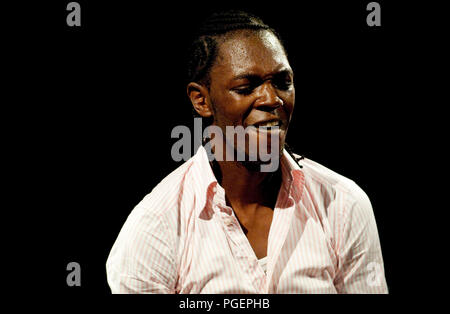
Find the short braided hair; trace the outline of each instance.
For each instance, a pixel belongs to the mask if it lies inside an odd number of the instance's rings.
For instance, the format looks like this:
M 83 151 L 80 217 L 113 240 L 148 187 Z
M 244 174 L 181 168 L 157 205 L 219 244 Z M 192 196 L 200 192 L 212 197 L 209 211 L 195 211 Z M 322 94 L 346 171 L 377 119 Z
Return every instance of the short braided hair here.
M 218 52 L 218 39 L 228 33 L 233 31 L 244 30 L 269 30 L 283 43 L 278 33 L 273 29 L 267 25 L 258 17 L 252 14 L 242 11 L 228 11 L 216 12 L 206 19 L 200 27 L 192 44 L 188 54 L 187 69 L 187 76 L 188 82 L 196 82 L 209 87 L 210 81 L 210 70 L 216 59 Z

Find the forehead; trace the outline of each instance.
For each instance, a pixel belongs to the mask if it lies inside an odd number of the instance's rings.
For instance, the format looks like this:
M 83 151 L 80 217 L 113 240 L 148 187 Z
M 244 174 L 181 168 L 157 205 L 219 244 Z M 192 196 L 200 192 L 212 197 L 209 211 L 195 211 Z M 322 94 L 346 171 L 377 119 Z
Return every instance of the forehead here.
M 271 31 L 240 31 L 224 38 L 219 45 L 219 50 L 217 59 L 212 69 L 212 74 L 215 72 L 220 72 L 220 75 L 225 77 L 232 76 L 237 76 L 247 73 L 264 76 L 282 69 L 290 69 L 290 67 L 284 50 L 278 38 Z

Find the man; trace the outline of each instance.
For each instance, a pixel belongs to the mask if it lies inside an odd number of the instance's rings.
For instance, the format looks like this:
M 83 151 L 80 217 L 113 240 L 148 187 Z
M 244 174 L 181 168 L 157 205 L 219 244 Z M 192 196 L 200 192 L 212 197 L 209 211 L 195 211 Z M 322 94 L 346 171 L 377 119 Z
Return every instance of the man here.
M 187 91 L 196 113 L 222 131 L 223 137 L 214 137 L 216 143 L 212 151 L 214 158 L 210 163 L 205 147 L 201 146 L 195 155 L 168 176 L 136 206 L 125 223 L 111 251 L 106 265 L 109 284 L 113 293 L 387 293 L 383 263 L 376 225 L 370 201 L 364 192 L 352 181 L 308 159 L 303 159 L 300 166 L 294 156 L 285 150 L 285 139 L 295 102 L 294 76 L 278 34 L 256 17 L 242 12 L 217 13 L 206 21 L 193 45 L 189 67 L 190 82 Z M 280 166 L 270 172 L 261 171 L 261 166 L 268 162 L 260 159 L 240 161 L 228 158 L 218 149 L 222 140 L 223 147 L 233 147 L 235 152 L 244 151 L 247 157 L 252 154 L 250 143 L 253 138 L 257 143 L 257 158 L 262 149 L 272 149 L 275 142 Z M 235 138 L 226 137 L 226 127 L 243 127 L 247 130 L 245 146 L 236 145 Z

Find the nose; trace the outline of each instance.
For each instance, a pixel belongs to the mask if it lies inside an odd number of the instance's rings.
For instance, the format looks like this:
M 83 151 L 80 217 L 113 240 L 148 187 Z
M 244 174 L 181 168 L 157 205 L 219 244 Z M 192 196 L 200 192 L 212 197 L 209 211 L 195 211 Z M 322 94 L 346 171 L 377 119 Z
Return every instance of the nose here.
M 255 103 L 256 108 L 257 107 L 267 107 L 271 110 L 275 109 L 283 105 L 283 100 L 278 96 L 274 87 L 270 81 L 267 81 L 260 85 L 257 92 L 257 99 Z

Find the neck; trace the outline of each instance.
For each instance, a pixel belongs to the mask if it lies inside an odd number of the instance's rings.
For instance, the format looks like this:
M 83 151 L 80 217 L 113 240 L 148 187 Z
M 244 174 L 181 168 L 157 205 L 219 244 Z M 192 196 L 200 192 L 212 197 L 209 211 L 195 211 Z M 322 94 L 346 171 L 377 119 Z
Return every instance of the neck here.
M 218 180 L 221 185 L 225 190 L 227 202 L 235 206 L 244 207 L 257 204 L 273 208 L 277 198 L 281 182 L 281 172 L 280 168 L 274 173 L 256 171 L 250 166 L 237 161 L 217 161 L 218 166 L 215 167 L 215 173 Z

